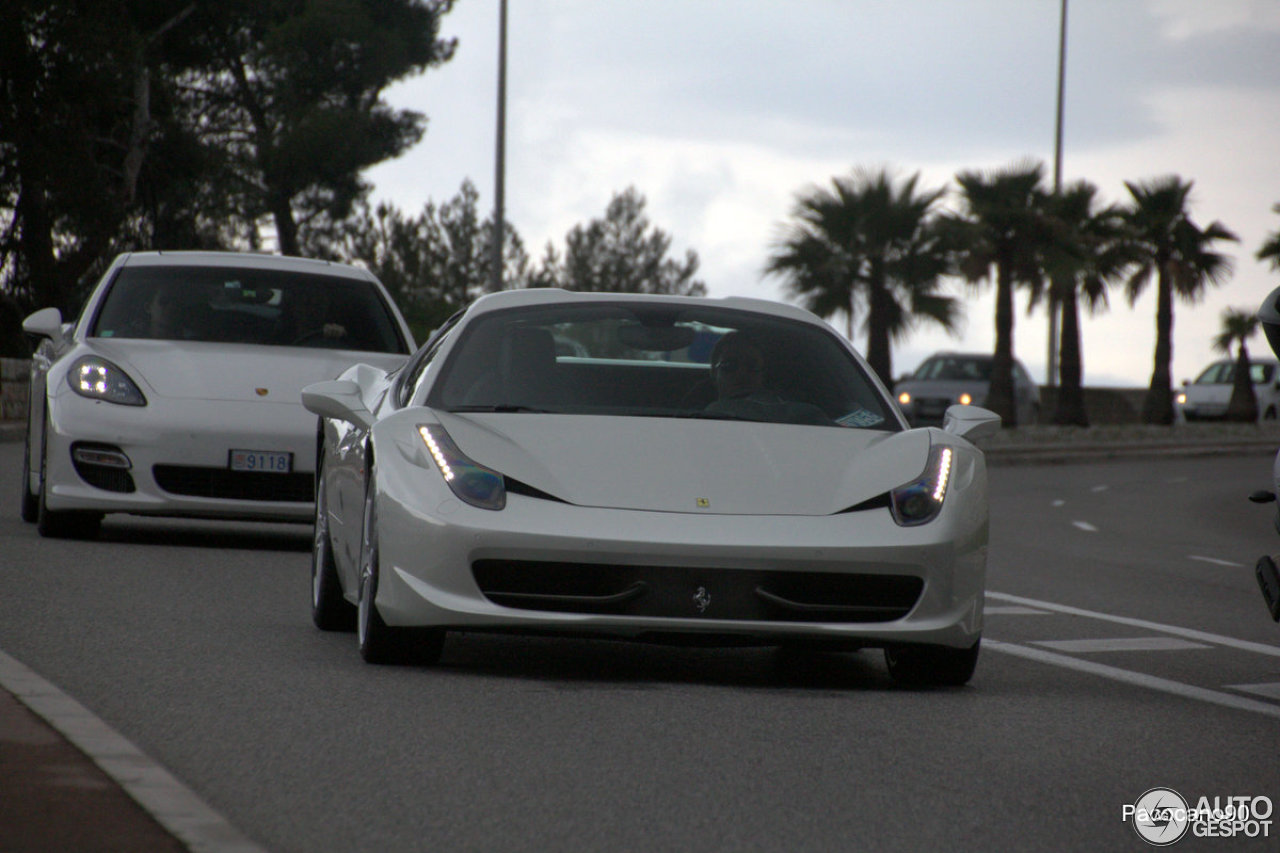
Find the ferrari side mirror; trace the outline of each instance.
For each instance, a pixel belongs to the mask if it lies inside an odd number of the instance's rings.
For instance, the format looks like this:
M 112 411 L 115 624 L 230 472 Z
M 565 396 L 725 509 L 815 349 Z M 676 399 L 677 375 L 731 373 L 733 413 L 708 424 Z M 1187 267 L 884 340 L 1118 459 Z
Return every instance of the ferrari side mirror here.
M 301 392 L 302 405 L 308 410 L 320 416 L 348 422 L 362 429 L 368 429 L 372 426 L 373 418 L 361 397 L 360 386 L 355 382 L 348 380 L 331 380 L 312 384 L 304 387 Z
M 994 412 L 977 406 L 956 404 L 949 407 L 945 413 L 942 429 L 947 432 L 972 441 L 983 437 L 996 434 L 1000 429 L 1001 417 Z

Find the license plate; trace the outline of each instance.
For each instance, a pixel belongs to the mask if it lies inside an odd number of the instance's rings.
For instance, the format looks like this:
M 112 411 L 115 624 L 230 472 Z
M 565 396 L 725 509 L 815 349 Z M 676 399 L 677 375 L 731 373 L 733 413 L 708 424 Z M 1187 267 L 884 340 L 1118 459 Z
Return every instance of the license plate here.
M 280 452 L 245 450 L 232 449 L 230 453 L 229 468 L 234 471 L 277 473 L 290 473 L 292 466 L 292 454 L 287 452 Z

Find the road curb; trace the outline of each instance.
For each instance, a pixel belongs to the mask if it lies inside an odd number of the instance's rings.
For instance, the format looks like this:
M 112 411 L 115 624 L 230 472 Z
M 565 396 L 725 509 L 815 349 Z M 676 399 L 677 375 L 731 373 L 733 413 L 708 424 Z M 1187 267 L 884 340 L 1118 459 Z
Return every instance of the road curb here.
M 175 777 L 78 702 L 16 659 L 0 650 L 0 686 L 59 733 L 91 760 L 168 832 L 194 853 L 266 853 L 264 848 L 251 841 Z

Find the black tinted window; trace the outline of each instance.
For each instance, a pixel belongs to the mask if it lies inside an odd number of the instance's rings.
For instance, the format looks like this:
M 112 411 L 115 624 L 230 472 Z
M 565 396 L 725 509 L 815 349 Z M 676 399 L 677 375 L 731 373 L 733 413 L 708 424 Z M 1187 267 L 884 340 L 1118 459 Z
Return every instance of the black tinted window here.
M 408 349 L 381 294 L 370 282 L 335 276 L 289 271 L 208 267 L 125 267 L 114 280 L 88 334 L 99 337 L 136 338 L 345 349 L 362 351 L 402 353 Z
M 703 417 L 887 429 L 899 428 L 888 407 L 859 365 L 832 333 L 803 322 L 711 306 L 687 306 L 658 303 L 582 303 L 520 308 L 483 315 L 462 327 L 427 401 L 430 406 L 457 411 L 527 411 L 655 417 Z

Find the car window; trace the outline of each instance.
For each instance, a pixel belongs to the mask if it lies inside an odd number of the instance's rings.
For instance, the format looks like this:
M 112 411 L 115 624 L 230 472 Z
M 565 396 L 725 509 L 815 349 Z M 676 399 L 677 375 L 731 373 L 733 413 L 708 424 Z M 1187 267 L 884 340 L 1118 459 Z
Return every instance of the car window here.
M 1272 381 L 1275 369 L 1274 365 L 1266 364 L 1257 364 L 1255 363 L 1251 365 L 1250 377 L 1253 384 L 1262 384 Z
M 1229 383 L 1233 381 L 1234 365 L 1229 362 L 1215 362 L 1205 369 L 1195 380 L 1196 385 Z
M 397 380 L 396 399 L 400 407 L 406 406 L 417 390 L 429 366 L 464 312 L 458 312 L 452 316 L 439 328 L 432 332 L 425 344 L 411 358 Z
M 390 308 L 372 282 L 338 276 L 282 270 L 215 267 L 125 267 L 111 284 L 88 334 L 105 338 L 134 338 L 340 349 L 376 352 L 405 353 L 408 348 Z
M 462 328 L 426 399 L 428 405 L 453 411 L 522 411 L 654 417 L 705 417 L 898 430 L 889 406 L 857 362 L 832 333 L 811 324 L 715 306 L 609 302 L 562 304 L 497 311 L 477 317 Z
M 984 382 L 989 381 L 991 370 L 991 359 L 959 356 L 935 356 L 927 359 L 917 369 L 911 378 L 915 380 L 958 381 L 969 381 Z

